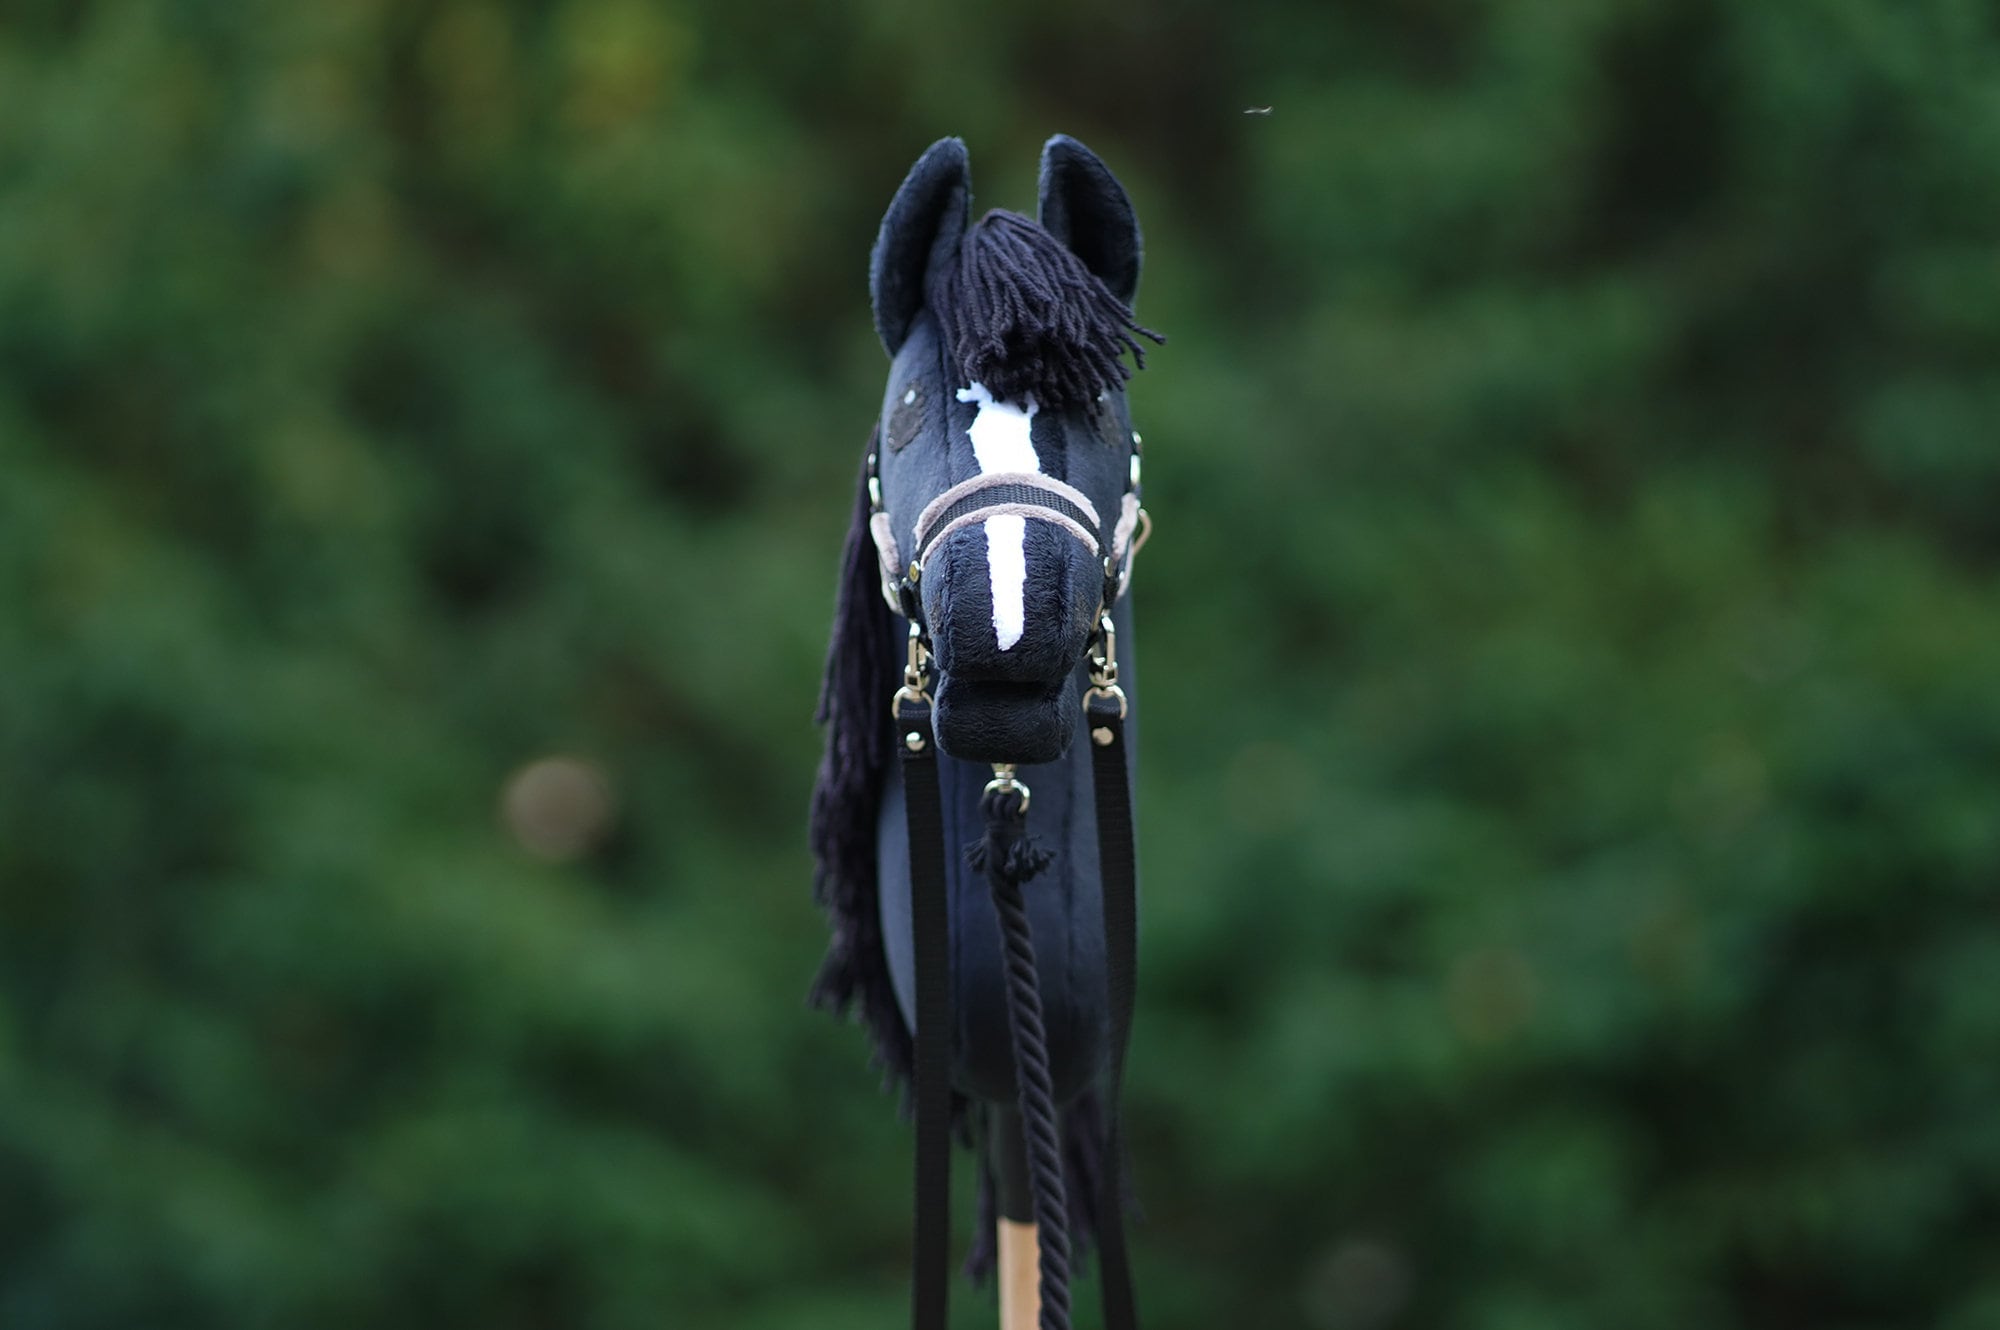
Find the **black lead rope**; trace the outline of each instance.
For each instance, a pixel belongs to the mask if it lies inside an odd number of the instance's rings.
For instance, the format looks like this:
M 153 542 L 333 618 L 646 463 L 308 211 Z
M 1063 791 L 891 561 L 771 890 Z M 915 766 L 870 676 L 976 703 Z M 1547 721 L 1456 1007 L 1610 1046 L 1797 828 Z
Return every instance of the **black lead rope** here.
M 919 687 L 906 686 L 895 698 L 895 716 L 901 750 L 912 889 L 915 1000 L 913 1089 L 916 1140 L 912 1320 L 914 1330 L 943 1330 L 948 1320 L 949 1259 L 951 993 L 947 891 L 940 794 L 930 699 Z M 912 641 L 913 674 L 918 650 Z
M 1031 848 L 1026 833 L 1027 790 L 1014 779 L 1011 768 L 1002 767 L 983 795 L 981 805 L 987 826 L 985 842 L 974 851 L 974 867 L 985 870 L 1002 934 L 1010 1031 L 1022 1127 L 1028 1162 L 1038 1247 L 1041 1330 L 1071 1330 L 1070 1245 L 1061 1140 L 1031 926 L 1021 885 L 1047 864 L 1048 856 Z

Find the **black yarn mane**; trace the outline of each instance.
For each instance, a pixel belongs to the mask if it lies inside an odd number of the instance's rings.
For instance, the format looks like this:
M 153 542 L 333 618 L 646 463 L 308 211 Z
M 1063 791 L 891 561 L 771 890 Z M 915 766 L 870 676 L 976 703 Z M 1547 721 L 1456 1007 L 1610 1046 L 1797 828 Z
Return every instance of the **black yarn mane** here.
M 1018 402 L 1032 396 L 1041 406 L 1058 407 L 1088 403 L 1102 393 L 1121 389 L 1134 373 L 1123 357 L 1128 350 L 1139 369 L 1146 363 L 1139 336 L 1164 344 L 1165 337 L 1136 323 L 1131 310 L 1065 245 L 1031 218 L 1006 210 L 993 210 L 965 233 L 957 269 L 932 284 L 929 302 L 964 381 L 982 384 L 999 399 Z
M 887 704 L 899 681 L 894 621 L 880 595 L 878 564 L 869 529 L 868 471 L 864 462 L 856 500 L 856 510 L 843 554 L 833 627 L 815 720 L 826 728 L 826 745 L 812 794 L 809 839 L 815 863 L 814 898 L 829 917 L 830 946 L 809 995 L 810 1004 L 839 1016 L 857 1007 L 889 1084 L 908 1090 L 914 1049 L 895 997 L 882 940 L 877 900 L 878 876 L 877 825 L 891 753 Z M 868 447 L 872 454 L 879 445 L 879 425 Z

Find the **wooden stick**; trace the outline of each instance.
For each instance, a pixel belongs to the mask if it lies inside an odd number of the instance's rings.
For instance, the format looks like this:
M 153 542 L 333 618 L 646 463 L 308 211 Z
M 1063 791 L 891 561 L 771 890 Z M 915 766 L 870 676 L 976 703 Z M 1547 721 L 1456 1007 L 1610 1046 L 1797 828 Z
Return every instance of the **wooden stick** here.
M 1023 1223 L 1002 1217 L 998 1221 L 998 1275 L 1001 1330 L 1036 1330 L 1040 1315 L 1037 1227 L 1034 1223 Z

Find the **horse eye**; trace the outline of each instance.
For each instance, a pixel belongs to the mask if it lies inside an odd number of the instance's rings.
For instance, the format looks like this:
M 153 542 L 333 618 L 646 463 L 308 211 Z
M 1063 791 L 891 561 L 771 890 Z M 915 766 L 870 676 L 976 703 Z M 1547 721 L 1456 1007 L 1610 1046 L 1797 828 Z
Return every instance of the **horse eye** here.
M 1099 394 L 1091 406 L 1092 428 L 1108 446 L 1118 447 L 1124 439 L 1115 408 L 1106 394 Z
M 891 413 L 887 428 L 888 444 L 891 451 L 901 451 L 921 430 L 925 422 L 929 394 L 921 382 L 916 382 L 907 390 Z

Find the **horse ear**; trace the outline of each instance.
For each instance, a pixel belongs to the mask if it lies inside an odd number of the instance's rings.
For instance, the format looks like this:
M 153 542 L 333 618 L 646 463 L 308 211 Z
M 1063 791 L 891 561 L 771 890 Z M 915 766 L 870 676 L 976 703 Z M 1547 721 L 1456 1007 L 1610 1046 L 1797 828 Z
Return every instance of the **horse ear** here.
M 924 305 L 928 275 L 955 260 L 967 225 L 970 203 L 969 157 L 963 140 L 952 136 L 935 142 L 914 164 L 887 209 L 871 256 L 870 287 L 876 329 L 886 351 L 893 358 L 905 340 L 912 322 Z
M 1064 134 L 1049 139 L 1042 153 L 1039 192 L 1039 220 L 1042 226 L 1069 247 L 1118 299 L 1130 306 L 1136 293 L 1142 257 L 1142 239 L 1136 215 L 1124 189 L 1103 162 L 1083 144 Z

